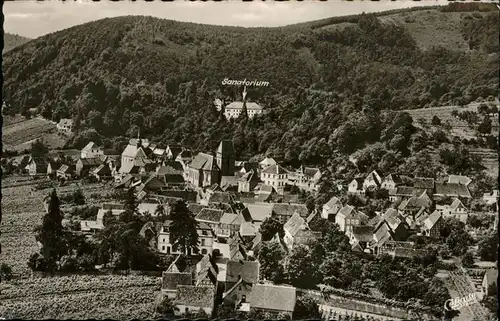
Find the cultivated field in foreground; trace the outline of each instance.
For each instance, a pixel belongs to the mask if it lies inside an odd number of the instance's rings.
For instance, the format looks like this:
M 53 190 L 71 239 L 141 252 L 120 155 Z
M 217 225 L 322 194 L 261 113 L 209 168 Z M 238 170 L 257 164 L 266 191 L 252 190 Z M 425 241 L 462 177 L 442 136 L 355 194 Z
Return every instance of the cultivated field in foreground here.
M 16 279 L 0 283 L 0 317 L 26 319 L 48 319 L 52 318 L 63 319 L 149 319 L 153 319 L 156 295 L 160 288 L 160 278 L 140 276 L 92 276 L 80 275 L 44 278 L 30 278 L 31 274 L 27 264 L 30 255 L 37 251 L 37 245 L 32 228 L 41 223 L 44 212 L 42 201 L 51 189 L 32 191 L 33 184 L 2 189 L 2 216 L 0 241 L 2 245 L 1 263 L 5 262 L 13 268 Z M 93 193 L 103 191 L 103 187 L 98 184 L 91 184 L 80 187 L 87 198 Z M 25 178 L 18 176 L 3 178 L 2 183 L 13 183 Z M 76 184 L 57 188 L 59 194 L 76 189 Z
M 152 319 L 154 315 L 155 299 L 160 290 L 161 278 L 157 277 L 135 276 L 96 276 L 75 275 L 69 276 L 26 279 L 2 283 L 0 285 L 0 316 L 8 318 L 29 319 L 113 319 L 117 320 L 130 319 Z
M 4 124 L 2 129 L 3 131 L 2 136 L 5 149 L 21 151 L 25 149 L 29 149 L 32 141 L 36 139 L 43 139 L 44 143 L 51 148 L 59 148 L 63 146 L 66 140 L 64 137 L 57 134 L 56 125 L 54 122 L 40 118 L 25 119 L 19 116 L 4 116 Z

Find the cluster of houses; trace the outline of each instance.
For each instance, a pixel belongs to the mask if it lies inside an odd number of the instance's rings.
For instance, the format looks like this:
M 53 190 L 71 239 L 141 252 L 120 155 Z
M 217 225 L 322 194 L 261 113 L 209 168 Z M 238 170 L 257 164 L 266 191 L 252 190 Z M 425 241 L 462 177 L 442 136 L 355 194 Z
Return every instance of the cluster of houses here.
M 237 311 L 248 312 L 254 310 L 274 314 L 278 314 L 291 316 L 295 307 L 297 294 L 295 288 L 291 286 L 275 285 L 261 280 L 259 276 L 259 262 L 246 260 L 243 256 L 236 256 L 232 259 L 221 259 L 206 253 L 196 265 L 190 268 L 183 267 L 177 264 L 179 256 L 162 275 L 162 294 L 172 300 L 174 307 L 174 314 L 179 317 L 197 313 L 201 310 L 209 316 L 213 313 L 217 301 L 232 307 Z
M 369 218 L 366 214 L 352 206 L 342 204 L 339 198 L 334 197 L 324 204 L 321 214 L 323 218 L 335 221 L 339 227 L 349 238 L 354 249 L 365 252 L 375 254 L 387 253 L 396 256 L 412 257 L 420 254 L 414 248 L 413 243 L 407 241 L 410 236 L 416 234 L 437 237 L 444 218 L 452 217 L 466 223 L 469 213 L 468 208 L 463 204 L 472 198 L 468 186 L 472 180 L 466 176 L 450 175 L 444 179 L 423 178 L 419 177 L 412 178 L 394 174 L 383 177 L 375 170 L 364 177 L 356 177 L 349 183 L 347 192 L 354 195 L 363 195 L 383 189 L 387 191 L 387 197 L 392 203 L 391 208 L 381 212 L 377 212 L 375 217 Z M 487 202 L 497 202 L 498 198 L 492 201 L 489 193 L 482 198 Z
M 91 141 L 82 150 L 75 164 L 42 163 L 40 159 L 27 157 L 25 167 L 29 173 L 43 173 L 63 178 L 92 176 L 99 180 L 108 180 L 118 189 L 133 190 L 139 202 L 138 211 L 143 214 L 168 216 L 173 202 L 182 198 L 198 223 L 198 249 L 183 254 L 173 246 L 169 230 L 171 221 L 147 222 L 139 232 L 157 252 L 166 255 L 200 255 L 204 258 L 189 271 L 182 270 L 176 260 L 163 275 L 163 293 L 175 302 L 177 316 L 202 310 L 210 316 L 218 299 L 240 311 L 260 310 L 265 312 L 292 314 L 295 305 L 296 289 L 288 286 L 278 286 L 259 279 L 259 264 L 255 259 L 261 247 L 266 243 L 275 242 L 287 253 L 299 244 L 306 246 L 320 237 L 319 233 L 311 230 L 309 225 L 314 218 L 321 217 L 335 222 L 348 237 L 353 250 L 378 255 L 385 253 L 397 257 L 413 257 L 421 254 L 408 239 L 412 235 L 438 236 L 444 217 L 454 217 L 465 222 L 469 212 L 463 201 L 471 198 L 468 186 L 472 181 L 464 176 L 451 175 L 445 179 L 413 178 L 392 174 L 383 177 L 376 169 L 364 177 L 356 177 L 347 186 L 347 193 L 361 196 L 383 190 L 387 191 L 384 197 L 393 203 L 391 207 L 370 217 L 354 206 L 343 204 L 340 198 L 333 197 L 319 210 L 310 211 L 305 204 L 298 201 L 297 189 L 313 192 L 317 191 L 321 174 L 320 169 L 302 166 L 297 169 L 288 169 L 269 157 L 257 163 L 236 160 L 232 141 L 222 140 L 215 151 L 195 153 L 178 145 L 170 145 L 163 149 L 138 136 L 128 142 L 121 155 L 110 154 Z M 104 203 L 95 220 L 81 222 L 81 231 L 90 234 L 104 228 L 103 219 L 105 214 L 119 215 L 125 210 L 122 204 Z M 263 240 L 260 228 L 263 222 L 270 217 L 283 224 L 284 235 L 277 234 L 270 240 Z M 484 195 L 485 202 L 498 202 L 498 190 Z

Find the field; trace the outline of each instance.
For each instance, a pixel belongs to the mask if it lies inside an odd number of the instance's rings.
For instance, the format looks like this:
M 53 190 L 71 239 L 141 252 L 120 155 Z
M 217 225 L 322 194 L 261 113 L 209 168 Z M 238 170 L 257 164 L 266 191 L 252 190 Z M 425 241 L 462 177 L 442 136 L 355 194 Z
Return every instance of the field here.
M 425 119 L 429 125 L 434 116 L 439 117 L 443 123 L 449 121 L 452 127 L 450 135 L 468 139 L 477 138 L 476 130 L 470 128 L 466 122 L 452 116 L 451 113 L 454 109 L 460 112 L 468 110 L 477 112 L 477 108 L 479 104 L 473 104 L 464 107 L 452 106 L 441 107 L 407 110 L 403 111 L 408 112 L 412 117 L 416 126 L 420 126 L 418 121 L 420 118 Z M 471 153 L 479 155 L 481 157 L 483 164 L 487 169 L 488 174 L 495 177 L 498 176 L 498 154 L 496 150 L 488 149 L 476 149 L 471 151 Z M 492 123 L 492 133 L 498 132 L 499 126 L 498 116 L 491 117 Z
M 65 136 L 58 135 L 55 123 L 51 121 L 40 118 L 23 119 L 25 117 L 17 116 L 4 116 L 3 137 L 4 149 L 22 151 L 30 148 L 32 142 L 36 139 L 42 139 L 46 145 L 52 149 L 61 147 L 65 144 L 66 140 Z
M 57 277 L 35 278 L 0 283 L 0 316 L 7 318 L 28 319 L 111 319 L 117 320 L 132 319 L 152 319 L 154 315 L 155 300 L 160 288 L 161 278 L 141 276 L 96 276 L 75 275 Z
M 470 128 L 466 122 L 452 116 L 451 114 L 453 110 L 457 110 L 458 112 L 469 111 L 473 111 L 477 112 L 477 108 L 478 104 L 473 104 L 464 107 L 454 106 L 450 106 L 407 110 L 403 110 L 410 114 L 414 120 L 415 125 L 419 126 L 418 119 L 423 118 L 429 124 L 434 116 L 439 117 L 444 124 L 448 120 L 452 127 L 451 134 L 460 137 L 469 139 L 476 138 L 476 131 Z M 498 131 L 499 125 L 498 116 L 491 117 L 492 123 L 492 133 Z
M 1 281 L 0 286 L 0 317 L 24 319 L 89 319 L 152 319 L 154 315 L 154 307 L 157 293 L 160 289 L 160 278 L 140 276 L 91 276 L 79 275 L 43 278 L 33 277 L 27 263 L 30 255 L 38 250 L 33 230 L 36 225 L 40 224 L 44 213 L 42 201 L 50 190 L 31 191 L 34 185 L 25 185 L 2 188 L 2 216 L 0 241 L 2 245 L 1 261 L 6 263 L 13 268 L 15 279 L 10 281 Z M 89 203 L 91 194 L 100 194 L 110 188 L 100 184 L 90 184 L 80 186 Z M 13 176 L 2 179 L 2 184 L 6 185 L 26 181 L 27 177 Z M 74 184 L 57 188 L 58 193 L 62 194 L 74 190 L 76 186 Z

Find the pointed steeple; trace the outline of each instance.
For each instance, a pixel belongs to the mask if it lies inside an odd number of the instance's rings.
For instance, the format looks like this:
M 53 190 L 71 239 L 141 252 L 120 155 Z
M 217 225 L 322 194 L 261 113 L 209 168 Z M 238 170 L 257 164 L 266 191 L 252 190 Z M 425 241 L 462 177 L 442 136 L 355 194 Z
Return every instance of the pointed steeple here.
M 140 128 L 138 128 L 138 132 L 137 143 L 137 147 L 140 147 L 141 143 L 140 136 Z

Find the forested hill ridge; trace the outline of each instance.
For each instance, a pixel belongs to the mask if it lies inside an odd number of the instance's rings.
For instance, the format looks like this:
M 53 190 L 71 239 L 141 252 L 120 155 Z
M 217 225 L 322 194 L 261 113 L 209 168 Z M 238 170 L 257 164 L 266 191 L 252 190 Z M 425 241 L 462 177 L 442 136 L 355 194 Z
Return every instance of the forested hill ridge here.
M 440 7 L 337 18 L 320 26 L 306 24 L 275 28 L 251 28 L 212 26 L 135 16 L 102 19 L 43 36 L 18 47 L 4 54 L 4 96 L 10 107 L 3 112 L 25 112 L 30 108 L 36 108 L 45 118 L 73 117 L 78 131 L 72 143 L 79 148 L 90 139 L 109 145 L 120 145 L 141 130 L 141 135 L 161 143 L 176 142 L 198 150 L 212 150 L 221 138 L 233 138 L 240 158 L 266 152 L 292 160 L 317 162 L 337 151 L 348 153 L 380 139 L 380 133 L 394 117 L 379 115 L 380 111 L 410 109 L 441 105 L 461 104 L 498 94 L 499 16 L 494 6 L 478 9 L 469 6 L 466 10 L 456 7 Z M 228 122 L 216 110 L 212 102 L 217 97 L 227 96 L 235 100 L 242 89 L 223 87 L 220 82 L 225 78 L 269 81 L 270 87 L 249 88 L 248 98 L 262 104 L 268 112 L 251 120 L 243 119 Z
M 14 34 L 6 33 L 4 33 L 3 38 L 4 43 L 3 52 L 9 51 L 10 50 L 14 48 L 31 40 L 32 39 L 28 38 Z

